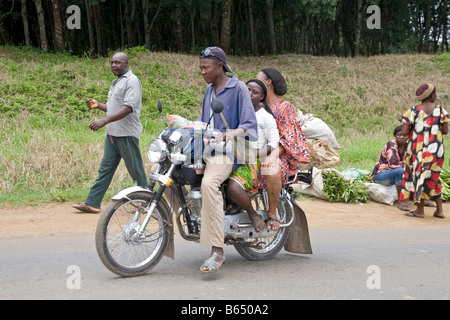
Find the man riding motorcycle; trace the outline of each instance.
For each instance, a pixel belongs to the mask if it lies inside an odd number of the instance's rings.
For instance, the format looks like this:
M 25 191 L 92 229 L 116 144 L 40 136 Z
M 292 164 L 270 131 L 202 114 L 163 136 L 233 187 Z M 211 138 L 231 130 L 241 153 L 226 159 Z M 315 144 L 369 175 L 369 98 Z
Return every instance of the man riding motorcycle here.
M 257 122 L 253 106 L 246 85 L 235 76 L 231 77 L 227 76 L 225 72 L 232 72 L 226 61 L 226 56 L 222 49 L 217 47 L 208 47 L 200 53 L 200 67 L 202 75 L 208 86 L 204 96 L 200 120 L 207 123 L 215 129 L 223 132 L 216 137 L 216 142 L 224 140 L 226 145 L 236 137 L 248 134 L 256 138 L 257 132 Z M 216 154 L 207 158 L 204 175 L 201 187 L 202 199 L 202 231 L 200 237 L 200 244 L 212 246 L 211 254 L 201 267 L 201 271 L 206 272 L 215 271 L 221 266 L 225 259 L 223 247 L 224 243 L 223 200 L 219 187 L 237 166 L 236 159 L 232 160 L 233 154 Z M 215 98 L 220 99 L 224 105 L 223 115 L 232 130 L 227 130 L 225 124 L 220 115 L 211 115 L 211 103 Z

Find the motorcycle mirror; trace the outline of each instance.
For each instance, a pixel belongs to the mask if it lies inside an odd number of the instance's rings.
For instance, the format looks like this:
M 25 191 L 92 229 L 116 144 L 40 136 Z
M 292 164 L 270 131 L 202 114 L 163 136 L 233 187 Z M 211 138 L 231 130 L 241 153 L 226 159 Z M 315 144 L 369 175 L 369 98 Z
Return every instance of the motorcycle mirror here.
M 161 113 L 162 111 L 162 103 L 160 99 L 158 99 L 157 106 L 158 111 Z
M 218 99 L 214 99 L 211 103 L 211 109 L 212 109 L 214 113 L 221 113 L 224 107 L 222 101 Z
M 165 119 L 162 114 L 162 103 L 160 99 L 158 99 L 157 106 L 157 108 L 159 112 L 161 117 L 166 125 L 166 129 L 168 127 L 167 123 Z

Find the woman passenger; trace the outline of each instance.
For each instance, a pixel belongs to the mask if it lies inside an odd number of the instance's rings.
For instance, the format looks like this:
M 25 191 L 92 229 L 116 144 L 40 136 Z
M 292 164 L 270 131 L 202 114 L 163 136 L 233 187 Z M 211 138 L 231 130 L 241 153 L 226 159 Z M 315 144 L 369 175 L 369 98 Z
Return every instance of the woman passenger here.
M 252 148 L 256 151 L 256 163 L 249 163 L 240 165 L 231 175 L 228 184 L 228 193 L 232 200 L 241 207 L 248 213 L 256 232 L 260 232 L 265 228 L 265 224 L 263 220 L 256 212 L 252 206 L 250 199 L 247 192 L 253 190 L 259 177 L 261 168 L 261 161 L 277 147 L 279 142 L 279 135 L 276 122 L 273 115 L 266 103 L 267 89 L 266 85 L 260 80 L 256 79 L 251 79 L 246 83 L 249 90 L 252 102 L 255 109 L 258 127 L 258 140 L 252 144 Z M 269 112 L 265 109 L 268 108 Z
M 267 229 L 278 230 L 280 226 L 276 211 L 279 195 L 283 184 L 286 184 L 290 176 L 294 176 L 297 172 L 299 167 L 299 162 L 305 163 L 309 163 L 310 159 L 309 149 L 305 137 L 296 117 L 296 108 L 288 101 L 281 97 L 287 92 L 287 84 L 284 78 L 277 69 L 269 68 L 263 68 L 257 75 L 257 79 L 261 80 L 266 84 L 268 91 L 266 100 L 269 105 L 271 110 L 275 117 L 280 136 L 278 147 L 273 150 L 264 160 L 263 164 L 261 165 L 262 171 L 257 183 L 258 188 L 266 187 L 268 193 L 269 203 L 268 221 L 266 225 Z

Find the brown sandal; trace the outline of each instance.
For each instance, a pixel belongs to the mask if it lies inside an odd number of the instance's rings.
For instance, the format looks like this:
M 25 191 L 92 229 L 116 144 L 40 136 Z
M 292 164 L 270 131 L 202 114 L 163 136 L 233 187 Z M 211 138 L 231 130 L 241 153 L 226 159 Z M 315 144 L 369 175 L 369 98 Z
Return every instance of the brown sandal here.
M 88 213 L 95 213 L 95 214 L 100 212 L 100 209 L 98 209 L 84 203 L 80 203 L 80 204 L 73 205 L 73 208 L 77 209 L 77 210 Z
M 418 215 L 413 211 L 411 211 L 405 214 L 404 215 L 408 217 L 423 218 L 425 217 L 423 216 Z
M 443 215 L 439 215 L 436 210 L 433 215 L 433 217 L 440 218 L 440 219 L 444 219 L 446 217 Z
M 269 217 L 267 220 L 266 228 L 269 230 L 271 230 L 275 231 L 279 230 L 281 225 L 280 226 L 280 221 L 276 218 Z M 278 227 L 275 227 L 274 221 L 278 223 Z

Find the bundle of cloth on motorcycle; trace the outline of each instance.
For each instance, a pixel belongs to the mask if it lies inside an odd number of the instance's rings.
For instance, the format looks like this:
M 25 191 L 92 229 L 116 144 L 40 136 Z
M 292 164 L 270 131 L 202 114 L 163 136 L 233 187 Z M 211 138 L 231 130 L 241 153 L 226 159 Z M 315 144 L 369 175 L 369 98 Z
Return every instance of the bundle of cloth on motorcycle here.
M 333 168 L 339 164 L 340 158 L 339 153 L 335 150 L 340 150 L 341 148 L 333 132 L 327 124 L 320 119 L 315 117 L 311 114 L 304 115 L 301 110 L 297 110 L 297 119 L 305 135 L 310 152 L 310 157 L 311 161 L 307 164 L 300 164 L 300 171 L 308 170 L 314 167 L 320 169 Z M 173 115 L 167 114 L 168 126 L 172 128 L 179 128 L 197 130 L 201 130 L 206 128 L 206 124 L 200 121 L 192 121 L 178 115 Z

